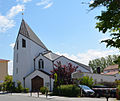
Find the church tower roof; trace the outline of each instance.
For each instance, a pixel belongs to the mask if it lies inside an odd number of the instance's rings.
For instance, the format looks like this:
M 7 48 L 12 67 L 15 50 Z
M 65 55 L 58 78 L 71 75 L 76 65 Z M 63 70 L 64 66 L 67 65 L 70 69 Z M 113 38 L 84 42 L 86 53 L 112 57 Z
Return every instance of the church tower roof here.
M 28 38 L 34 42 L 39 45 L 43 48 L 47 50 L 48 50 L 44 44 L 42 42 L 36 35 L 29 26 L 24 20 L 23 18 L 22 20 L 20 28 L 19 33 L 20 34 Z

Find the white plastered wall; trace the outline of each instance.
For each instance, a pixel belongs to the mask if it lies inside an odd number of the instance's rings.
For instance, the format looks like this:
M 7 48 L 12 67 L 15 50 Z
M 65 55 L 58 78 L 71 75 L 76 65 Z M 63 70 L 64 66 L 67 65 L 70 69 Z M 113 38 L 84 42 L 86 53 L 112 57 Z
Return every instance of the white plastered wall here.
M 19 42 L 18 51 L 17 48 L 17 44 L 15 45 L 14 52 L 13 68 L 13 80 L 16 84 L 17 81 L 20 81 L 22 84 L 23 86 L 23 78 L 27 75 L 34 71 L 34 61 L 33 59 L 41 52 L 47 51 L 46 50 L 31 40 L 27 38 L 20 34 L 19 34 L 18 38 Z M 22 48 L 22 39 L 25 39 L 26 41 L 26 48 Z M 18 53 L 18 62 L 16 62 L 16 57 Z M 18 73 L 16 73 L 16 68 L 18 68 Z
M 105 82 L 114 82 L 115 80 L 119 80 L 120 79 L 120 75 L 113 75 L 115 76 L 109 75 L 98 74 L 92 73 L 85 73 L 75 72 L 72 74 L 72 78 L 80 78 L 84 76 L 88 76 L 93 78 L 94 82 L 98 83 Z
M 40 54 L 38 58 L 36 58 L 35 63 L 35 68 L 38 69 L 39 69 L 38 62 L 41 58 L 44 62 L 44 67 L 45 68 L 41 69 L 49 73 L 50 75 L 51 73 L 51 72 L 53 69 L 53 65 L 52 61 L 48 59 Z

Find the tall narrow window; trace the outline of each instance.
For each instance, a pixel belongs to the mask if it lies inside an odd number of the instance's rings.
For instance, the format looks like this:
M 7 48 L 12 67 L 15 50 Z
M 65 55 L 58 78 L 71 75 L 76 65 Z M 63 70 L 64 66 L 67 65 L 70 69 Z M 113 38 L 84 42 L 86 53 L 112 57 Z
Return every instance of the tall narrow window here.
M 40 70 L 42 68 L 43 70 L 44 66 L 44 62 L 41 58 L 38 63 L 39 67 Z
M 19 41 L 17 39 L 17 51 L 19 46 Z
M 16 74 L 18 74 L 18 68 L 16 68 Z
M 25 48 L 26 48 L 26 40 L 24 39 L 22 39 L 22 47 Z
M 17 52 L 16 59 L 17 64 L 18 62 L 18 54 Z

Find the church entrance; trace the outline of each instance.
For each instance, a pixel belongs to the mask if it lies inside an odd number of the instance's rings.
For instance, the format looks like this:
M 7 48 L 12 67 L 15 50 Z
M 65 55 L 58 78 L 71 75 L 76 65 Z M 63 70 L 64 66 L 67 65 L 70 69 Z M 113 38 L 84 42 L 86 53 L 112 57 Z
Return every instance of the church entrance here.
M 32 85 L 32 91 L 34 92 L 39 91 L 42 86 L 43 88 L 43 78 L 42 78 L 38 76 L 34 77 L 31 81 Z

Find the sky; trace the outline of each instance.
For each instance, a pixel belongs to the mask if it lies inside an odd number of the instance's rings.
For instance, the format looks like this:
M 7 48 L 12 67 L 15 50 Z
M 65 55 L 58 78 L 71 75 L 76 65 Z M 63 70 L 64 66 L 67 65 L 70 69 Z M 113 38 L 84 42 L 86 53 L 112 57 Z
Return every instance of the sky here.
M 103 34 L 96 29 L 95 30 L 96 21 L 95 16 L 100 15 L 100 11 L 106 9 L 100 7 L 90 11 L 89 4 L 86 3 L 92 3 L 94 2 L 91 0 L 4 0 L 0 0 L 0 51 L 0 58 L 10 60 L 9 64 L 8 69 L 9 74 L 12 74 L 13 66 L 13 49 L 15 41 L 19 31 L 20 25 L 22 19 L 23 17 L 26 22 L 36 34 L 45 45 L 48 49 L 60 55 L 63 55 L 69 58 L 84 64 L 88 65 L 89 61 L 98 58 L 108 56 L 106 55 L 118 54 L 118 50 L 114 48 L 106 48 L 105 44 L 104 43 L 100 43 L 101 40 L 109 38 L 109 33 L 105 34 Z M 84 1 L 87 2 L 83 4 Z M 24 13 L 24 15 L 21 14 Z

